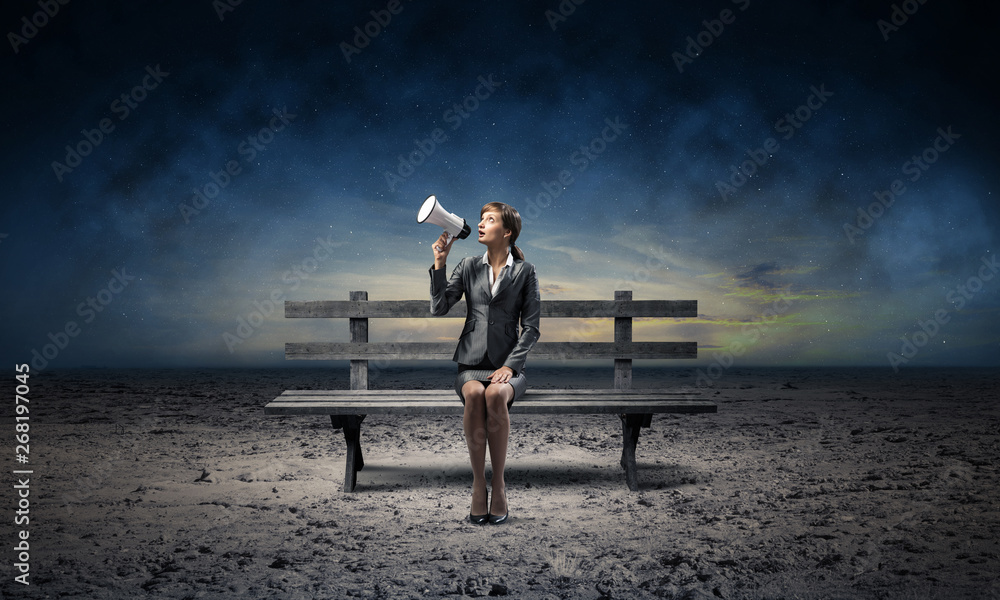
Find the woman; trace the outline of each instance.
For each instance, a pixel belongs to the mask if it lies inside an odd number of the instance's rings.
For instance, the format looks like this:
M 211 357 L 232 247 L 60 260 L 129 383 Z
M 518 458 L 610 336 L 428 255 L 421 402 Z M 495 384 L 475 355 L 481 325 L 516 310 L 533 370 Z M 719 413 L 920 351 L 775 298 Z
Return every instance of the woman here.
M 463 258 L 446 281 L 446 259 L 454 241 L 447 243 L 445 233 L 433 244 L 434 264 L 431 270 L 431 312 L 436 316 L 445 315 L 465 294 L 467 307 L 467 317 L 453 360 L 459 363 L 455 388 L 464 406 L 464 430 L 473 472 L 473 491 L 469 520 L 475 524 L 507 522 L 509 513 L 505 491 L 504 472 L 510 426 L 508 409 L 526 390 L 524 366 L 527 355 L 539 337 L 540 298 L 538 281 L 533 265 L 524 261 L 523 253 L 514 244 L 521 230 L 521 219 L 516 209 L 504 203 L 492 202 L 482 207 L 477 239 L 487 247 L 485 255 Z M 492 468 L 492 498 L 488 493 L 485 475 L 485 457 L 488 446 Z

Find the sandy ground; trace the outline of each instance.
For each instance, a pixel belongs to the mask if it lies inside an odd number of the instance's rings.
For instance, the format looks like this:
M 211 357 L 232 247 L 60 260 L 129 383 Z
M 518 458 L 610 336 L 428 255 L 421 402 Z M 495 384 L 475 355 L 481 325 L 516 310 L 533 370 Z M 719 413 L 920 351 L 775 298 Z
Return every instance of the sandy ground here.
M 620 421 L 614 416 L 514 416 L 507 478 L 512 520 L 501 527 L 468 524 L 470 479 L 460 417 L 368 417 L 361 431 L 367 463 L 353 494 L 343 494 L 344 441 L 323 417 L 265 417 L 261 407 L 284 388 L 346 388 L 343 372 L 309 370 L 221 371 L 69 371 L 41 375 L 31 380 L 30 525 L 11 527 L 17 502 L 10 458 L 3 495 L 2 543 L 11 549 L 20 530 L 30 531 L 30 586 L 15 583 L 15 552 L 8 550 L 0 595 L 5 598 L 402 598 L 504 595 L 514 598 L 1000 598 L 1000 406 L 992 372 L 927 370 L 896 377 L 885 370 L 730 370 L 705 394 L 719 403 L 717 415 L 657 416 L 638 444 L 640 492 L 629 492 L 620 466 Z M 383 371 L 380 387 L 446 387 L 453 370 Z M 592 381 L 578 371 L 554 368 L 530 374 L 537 387 L 609 386 L 610 367 Z M 692 385 L 692 371 L 636 370 L 636 387 Z M 12 410 L 0 425 L 13 431 Z

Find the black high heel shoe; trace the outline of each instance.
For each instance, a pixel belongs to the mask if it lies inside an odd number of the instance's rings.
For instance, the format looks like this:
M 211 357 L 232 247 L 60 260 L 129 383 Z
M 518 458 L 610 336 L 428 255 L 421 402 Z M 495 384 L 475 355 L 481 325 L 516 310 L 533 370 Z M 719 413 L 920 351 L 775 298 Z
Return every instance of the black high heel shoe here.
M 488 522 L 491 524 L 501 524 L 505 523 L 508 519 L 509 515 L 509 503 L 508 508 L 504 515 L 493 515 L 492 513 L 488 514 Z
M 488 522 L 491 524 L 501 524 L 505 523 L 508 519 L 509 515 L 509 511 L 503 515 L 496 515 L 488 514 Z
M 476 525 L 480 525 L 484 524 L 488 522 L 489 515 L 488 513 L 479 515 L 473 514 L 471 510 L 468 518 L 471 523 Z M 487 501 L 489 501 L 489 494 L 487 489 Z

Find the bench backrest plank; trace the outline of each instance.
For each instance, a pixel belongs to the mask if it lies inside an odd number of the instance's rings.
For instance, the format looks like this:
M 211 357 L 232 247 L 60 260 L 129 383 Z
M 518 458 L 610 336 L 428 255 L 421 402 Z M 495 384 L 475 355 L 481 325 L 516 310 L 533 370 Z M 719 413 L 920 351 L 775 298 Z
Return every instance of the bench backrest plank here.
M 632 342 L 632 319 L 648 317 L 659 318 L 697 317 L 697 300 L 664 300 L 634 301 L 631 291 L 616 291 L 614 301 L 591 300 L 573 301 L 546 300 L 541 302 L 541 316 L 547 318 L 615 318 L 615 342 L 538 342 L 531 351 L 531 358 L 547 360 L 580 359 L 614 359 L 614 390 L 628 390 L 632 388 L 631 373 L 632 359 L 684 359 L 697 357 L 697 342 Z M 349 301 L 285 301 L 285 318 L 349 318 L 351 341 L 346 343 L 312 342 L 285 343 L 286 359 L 327 360 L 351 360 L 351 390 L 367 390 L 369 386 L 368 360 L 448 360 L 454 355 L 455 342 L 368 342 L 368 318 L 430 318 L 430 300 L 369 301 L 367 291 L 351 291 Z M 444 318 L 464 318 L 467 314 L 465 301 L 455 304 Z
M 697 301 L 689 300 L 600 301 L 596 300 L 570 301 L 543 300 L 541 306 L 541 318 L 617 318 L 626 317 L 639 318 L 648 317 L 671 318 L 697 317 Z M 285 318 L 431 318 L 429 300 L 369 301 L 285 301 Z M 447 315 L 433 318 L 466 318 L 466 301 L 460 301 L 454 305 Z
M 290 342 L 285 345 L 286 359 L 310 360 L 451 360 L 455 350 L 455 342 L 372 342 L 364 343 Z M 545 360 L 580 359 L 616 359 L 620 360 L 693 358 L 697 357 L 697 342 L 629 342 L 622 344 L 611 342 L 537 342 L 531 351 L 530 358 Z

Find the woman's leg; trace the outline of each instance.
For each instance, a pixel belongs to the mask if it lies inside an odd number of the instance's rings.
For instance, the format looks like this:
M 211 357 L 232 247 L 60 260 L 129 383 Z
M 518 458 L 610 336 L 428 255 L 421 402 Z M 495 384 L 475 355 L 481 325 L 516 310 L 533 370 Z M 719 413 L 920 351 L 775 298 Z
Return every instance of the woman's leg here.
M 465 400 L 463 422 L 473 475 L 473 489 L 471 515 L 486 515 L 488 511 L 488 494 L 485 476 L 485 458 L 487 445 L 485 388 L 481 382 L 473 380 L 465 383 L 462 387 L 462 393 Z
M 490 384 L 485 390 L 486 424 L 487 435 L 492 471 L 492 498 L 490 502 L 490 515 L 501 516 L 507 514 L 508 510 L 505 490 L 504 471 L 509 438 L 510 426 L 508 403 L 514 396 L 514 389 L 509 383 Z

